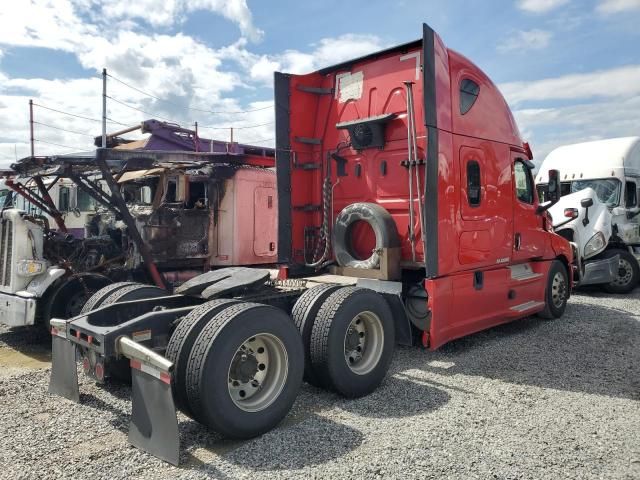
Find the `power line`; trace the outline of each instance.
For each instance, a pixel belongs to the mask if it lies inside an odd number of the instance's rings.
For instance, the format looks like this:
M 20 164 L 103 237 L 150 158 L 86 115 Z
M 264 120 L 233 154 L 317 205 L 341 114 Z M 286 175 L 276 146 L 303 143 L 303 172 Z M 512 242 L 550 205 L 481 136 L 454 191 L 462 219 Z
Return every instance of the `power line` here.
M 128 127 L 126 126 L 131 126 L 114 120 L 109 117 L 105 117 L 107 121 L 108 122 L 109 122 L 123 126 Z
M 252 144 L 262 143 L 275 140 L 275 138 L 271 138 L 269 139 L 255 140 L 247 141 L 243 141 L 239 143 L 251 145 Z
M 204 126 L 198 125 L 198 128 L 210 129 L 215 130 L 227 130 L 232 129 L 236 130 L 249 129 L 272 125 L 276 122 L 272 121 L 270 122 L 255 125 L 241 126 L 238 127 L 234 126 L 222 127 L 208 126 Z
M 65 145 L 47 141 L 39 139 L 34 139 L 35 142 L 42 143 L 46 144 L 60 147 L 78 151 L 89 151 L 84 147 L 80 147 Z
M 70 133 L 78 135 L 81 135 L 92 138 L 95 138 L 95 136 L 86 133 L 70 130 L 55 126 L 40 122 L 36 121 L 33 121 L 33 123 L 39 125 L 50 128 Z
M 107 98 L 119 104 L 128 108 L 132 109 L 150 116 L 154 118 L 156 118 L 172 123 L 180 123 L 173 120 L 158 115 L 141 109 L 133 106 L 127 103 L 114 98 L 111 96 L 107 95 Z
M 273 104 L 268 106 L 255 109 L 246 110 L 240 111 L 215 111 L 193 107 L 189 106 L 185 107 L 176 103 L 156 96 L 131 85 L 115 77 L 108 73 L 107 76 L 115 80 L 125 86 L 129 88 L 142 94 L 155 99 L 162 102 L 168 103 L 181 108 L 185 108 L 189 110 L 197 111 L 205 113 L 214 114 L 242 114 L 255 112 L 273 108 Z
M 100 119 L 92 118 L 81 115 L 76 114 L 60 110 L 45 106 L 34 102 L 33 105 L 38 107 L 64 115 L 70 116 L 90 121 L 99 122 L 103 121 Z M 128 126 L 127 125 L 117 121 L 109 119 L 110 122 L 124 126 Z

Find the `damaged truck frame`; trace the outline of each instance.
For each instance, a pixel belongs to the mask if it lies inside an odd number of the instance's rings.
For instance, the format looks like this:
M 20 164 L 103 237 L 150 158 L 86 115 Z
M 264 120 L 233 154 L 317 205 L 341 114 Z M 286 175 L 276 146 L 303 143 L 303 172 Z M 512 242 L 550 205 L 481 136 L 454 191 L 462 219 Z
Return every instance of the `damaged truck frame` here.
M 558 198 L 557 171 L 550 172 L 549 204 L 539 205 L 531 171 L 531 155 L 499 90 L 477 66 L 451 49 L 425 24 L 422 39 L 305 75 L 275 73 L 276 165 L 278 204 L 278 269 L 236 268 L 215 270 L 185 282 L 171 294 L 156 287 L 132 286 L 146 293 L 127 301 L 105 302 L 113 292 L 99 291 L 89 301 L 84 313 L 72 319 L 52 319 L 53 357 L 50 391 L 78 401 L 77 351 L 87 374 L 102 381 L 106 376 L 131 372 L 133 402 L 129 436 L 130 443 L 176 465 L 179 460 L 179 434 L 176 409 L 229 437 L 250 438 L 275 427 L 291 408 L 303 379 L 351 398 L 365 395 L 377 388 L 386 375 L 396 343 L 437 348 L 448 341 L 535 313 L 546 319 L 562 316 L 572 285 L 572 249 L 567 241 L 554 233 L 546 209 Z M 99 149 L 98 160 L 108 152 Z
M 77 315 L 92 294 L 115 281 L 120 285 L 133 281 L 153 283 L 159 287 L 170 288 L 210 269 L 222 266 L 272 264 L 277 261 L 276 234 L 275 156 L 273 149 L 196 138 L 195 132 L 153 120 L 148 121 L 109 136 L 109 140 L 116 148 L 104 150 L 99 159 L 91 154 L 75 154 L 47 157 L 28 157 L 14 164 L 12 170 L 5 172 L 5 185 L 41 211 L 40 215 L 13 208 L 2 208 L 0 232 L 0 323 L 13 327 L 41 323 L 48 327 L 49 318 L 69 318 Z M 95 201 L 96 209 L 88 215 L 83 239 L 68 234 L 67 222 L 49 192 L 62 179 L 72 193 L 81 192 Z M 143 140 L 131 142 L 119 137 L 135 129 L 152 135 Z M 244 212 L 246 221 L 238 222 L 238 211 Z M 182 154 L 188 150 L 197 152 L 187 157 Z

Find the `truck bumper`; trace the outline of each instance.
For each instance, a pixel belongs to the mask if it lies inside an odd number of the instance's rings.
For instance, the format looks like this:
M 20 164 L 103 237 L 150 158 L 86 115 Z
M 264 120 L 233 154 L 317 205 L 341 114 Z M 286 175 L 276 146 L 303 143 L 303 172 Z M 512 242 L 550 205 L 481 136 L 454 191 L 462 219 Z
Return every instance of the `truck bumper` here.
M 24 292 L 24 295 L 21 295 L 22 291 L 17 294 L 12 294 L 0 293 L 0 324 L 12 327 L 31 325 L 35 324 L 35 319 L 37 298 L 28 292 Z
M 584 266 L 584 273 L 579 286 L 601 284 L 606 284 L 612 282 L 617 276 L 619 265 L 619 257 L 617 255 L 611 258 L 596 260 L 586 260 Z

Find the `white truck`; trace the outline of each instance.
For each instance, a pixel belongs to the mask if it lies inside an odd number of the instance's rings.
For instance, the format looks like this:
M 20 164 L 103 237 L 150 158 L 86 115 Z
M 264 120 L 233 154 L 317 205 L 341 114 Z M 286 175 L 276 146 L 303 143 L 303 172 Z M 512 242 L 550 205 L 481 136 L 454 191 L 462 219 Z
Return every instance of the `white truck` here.
M 556 231 L 575 245 L 579 269 L 579 284 L 602 284 L 604 289 L 613 293 L 628 293 L 638 285 L 640 276 L 640 137 L 624 137 L 562 146 L 551 152 L 545 159 L 536 178 L 539 196 L 544 200 L 548 180 L 546 172 L 550 169 L 560 169 L 562 173 L 561 182 L 561 201 L 550 210 Z M 614 276 L 608 279 L 608 272 Z

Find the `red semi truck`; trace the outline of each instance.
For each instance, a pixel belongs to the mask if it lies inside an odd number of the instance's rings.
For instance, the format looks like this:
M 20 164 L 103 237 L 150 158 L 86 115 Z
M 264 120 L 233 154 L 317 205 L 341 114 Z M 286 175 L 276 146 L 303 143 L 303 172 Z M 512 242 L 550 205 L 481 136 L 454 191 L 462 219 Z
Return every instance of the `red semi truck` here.
M 241 268 L 216 270 L 190 280 L 171 293 L 144 285 L 122 287 L 139 291 L 138 300 L 114 301 L 114 291 L 98 292 L 89 301 L 93 309 L 71 319 L 52 319 L 53 363 L 50 391 L 78 401 L 76 354 L 79 350 L 86 373 L 102 381 L 122 360 L 131 364 L 133 406 L 129 440 L 135 445 L 173 463 L 178 463 L 179 439 L 175 408 L 228 436 L 247 438 L 270 430 L 289 412 L 304 376 L 311 383 L 353 398 L 375 390 L 386 374 L 395 345 L 420 343 L 433 349 L 448 341 L 505 322 L 535 314 L 552 319 L 563 314 L 573 281 L 571 244 L 555 234 L 545 210 L 558 198 L 558 171 L 549 172 L 548 205 L 540 206 L 531 173 L 531 155 L 500 92 L 483 72 L 463 56 L 446 48 L 440 38 L 426 24 L 419 40 L 305 75 L 275 74 L 279 270 Z

